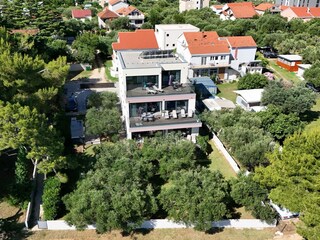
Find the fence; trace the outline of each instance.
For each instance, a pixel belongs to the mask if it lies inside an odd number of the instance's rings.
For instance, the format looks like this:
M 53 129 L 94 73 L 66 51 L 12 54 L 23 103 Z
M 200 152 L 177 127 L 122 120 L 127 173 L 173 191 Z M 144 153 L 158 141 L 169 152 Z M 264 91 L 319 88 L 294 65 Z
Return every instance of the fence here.
M 217 221 L 212 223 L 212 227 L 223 228 L 234 228 L 241 229 L 250 228 L 257 229 L 272 228 L 276 226 L 276 224 L 268 224 L 258 219 L 232 219 L 228 220 Z M 179 229 L 191 227 L 194 227 L 185 225 L 187 224 L 174 222 L 170 220 L 164 219 L 151 219 L 151 220 L 143 222 L 139 228 L 148 229 Z M 70 225 L 66 222 L 62 220 L 57 220 L 53 221 L 38 221 L 38 229 L 55 230 L 76 230 L 75 226 Z M 96 229 L 94 225 L 88 225 L 86 229 Z
M 238 173 L 240 170 L 239 166 L 226 149 L 223 144 L 217 136 L 213 132 L 213 137 L 212 139 L 215 144 L 217 147 L 221 152 L 229 163 L 235 172 Z

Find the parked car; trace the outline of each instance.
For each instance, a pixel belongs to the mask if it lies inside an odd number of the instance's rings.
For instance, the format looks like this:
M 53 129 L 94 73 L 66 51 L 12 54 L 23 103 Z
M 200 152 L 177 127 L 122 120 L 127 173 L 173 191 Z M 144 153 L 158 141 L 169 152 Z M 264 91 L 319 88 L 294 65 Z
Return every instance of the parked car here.
M 265 58 L 276 58 L 277 57 L 277 53 L 276 52 L 268 51 L 266 52 L 263 53 L 263 54 Z
M 314 87 L 316 86 L 312 83 L 308 82 L 305 84 L 306 87 L 315 92 L 320 92 L 320 87 Z

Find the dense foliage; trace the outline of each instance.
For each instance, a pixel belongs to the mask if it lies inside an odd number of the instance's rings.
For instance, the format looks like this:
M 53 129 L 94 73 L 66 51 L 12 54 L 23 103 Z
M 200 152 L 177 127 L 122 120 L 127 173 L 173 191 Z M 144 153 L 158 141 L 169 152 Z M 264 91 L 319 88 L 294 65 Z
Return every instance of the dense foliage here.
M 268 80 L 264 75 L 256 73 L 252 74 L 249 73 L 239 79 L 238 84 L 238 89 L 252 89 L 263 88 L 268 84 Z
M 316 86 L 314 87 L 320 87 L 320 61 L 316 61 L 309 69 L 306 69 L 303 75 L 304 79 L 308 82 L 312 83 Z M 319 50 L 320 52 L 320 49 Z
M 54 177 L 49 177 L 51 178 L 46 179 L 44 184 L 44 188 L 42 198 L 42 203 L 44 214 L 44 219 L 47 220 L 54 220 L 57 216 L 60 202 L 61 202 L 60 196 L 61 184 L 58 178 Z
M 300 225 L 299 232 L 307 239 L 313 240 L 318 239 L 320 232 L 319 218 L 320 214 L 319 195 L 319 183 L 320 134 L 320 130 L 309 132 L 304 132 L 300 134 L 296 134 L 286 139 L 282 148 L 269 154 L 268 158 L 270 162 L 269 166 L 265 168 L 257 168 L 255 178 L 263 185 L 271 189 L 269 197 L 275 202 L 295 212 L 300 212 L 303 224 Z

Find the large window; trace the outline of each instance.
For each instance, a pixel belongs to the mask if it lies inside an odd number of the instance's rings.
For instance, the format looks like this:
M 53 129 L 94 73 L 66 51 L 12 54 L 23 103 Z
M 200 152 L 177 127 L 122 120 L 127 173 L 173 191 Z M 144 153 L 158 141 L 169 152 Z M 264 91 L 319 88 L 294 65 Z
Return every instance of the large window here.
M 148 103 L 134 103 L 129 105 L 129 111 L 130 117 L 138 117 L 142 115 L 142 113 L 146 112 L 150 112 L 154 113 L 156 112 L 160 112 L 161 106 L 161 102 L 150 102 Z
M 149 83 L 149 85 L 153 85 L 158 84 L 158 75 L 154 75 L 152 76 L 134 76 L 126 77 L 127 89 L 127 90 L 131 90 L 137 88 L 145 88 Z
M 180 83 L 181 75 L 181 71 L 179 70 L 172 70 L 170 71 L 163 71 L 162 74 L 162 87 L 167 87 L 174 84 L 173 83 L 174 81 Z
M 180 101 L 167 101 L 165 104 L 165 109 L 170 111 L 175 110 L 179 110 L 183 108 L 187 110 L 188 108 L 188 100 L 182 100 Z

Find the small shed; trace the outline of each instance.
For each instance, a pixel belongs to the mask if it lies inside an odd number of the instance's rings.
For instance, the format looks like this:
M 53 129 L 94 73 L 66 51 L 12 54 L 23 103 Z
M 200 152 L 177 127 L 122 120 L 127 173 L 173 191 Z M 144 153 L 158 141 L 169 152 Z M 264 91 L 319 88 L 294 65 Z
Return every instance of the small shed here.
M 194 77 L 196 78 L 191 78 L 192 83 L 195 85 L 195 89 L 197 94 L 198 94 L 200 99 L 203 99 L 213 97 L 217 94 L 217 87 L 215 83 L 208 77 Z
M 311 64 L 298 64 L 298 71 L 297 75 L 303 79 L 303 77 L 304 71 L 312 66 Z
M 226 99 L 218 98 L 210 98 L 202 100 L 202 101 L 206 108 L 210 111 L 219 110 L 228 109 L 232 109 L 236 108 L 235 104 L 231 101 Z
M 247 90 L 241 90 L 233 91 L 237 94 L 236 103 L 236 104 L 240 106 L 246 110 L 251 111 L 255 111 L 257 112 L 262 110 L 266 107 L 262 106 L 261 105 L 261 100 L 264 89 L 249 89 Z
M 301 64 L 302 62 L 302 57 L 298 55 L 278 55 L 277 61 L 277 65 L 278 65 L 283 68 L 286 69 L 291 72 L 295 72 L 298 71 L 298 64 Z

